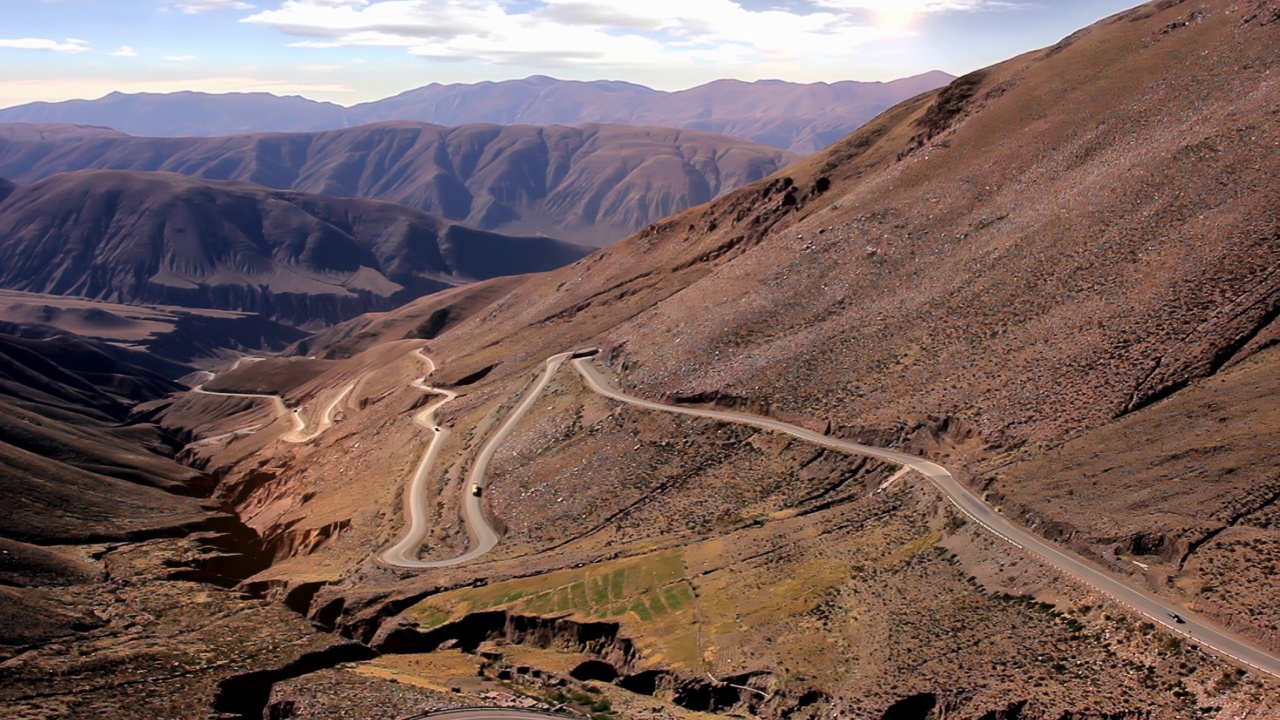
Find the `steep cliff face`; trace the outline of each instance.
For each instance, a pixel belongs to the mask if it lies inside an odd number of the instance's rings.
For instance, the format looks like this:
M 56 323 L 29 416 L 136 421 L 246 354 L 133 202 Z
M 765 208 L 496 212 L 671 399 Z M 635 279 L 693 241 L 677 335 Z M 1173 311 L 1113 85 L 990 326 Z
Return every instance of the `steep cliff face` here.
M 140 138 L 105 132 L 88 135 L 77 126 L 0 126 L 0 175 L 29 183 L 59 173 L 88 169 L 163 171 L 210 179 L 246 181 L 276 188 L 329 195 L 383 200 L 438 214 L 473 227 L 519 234 L 541 234 L 597 246 L 607 244 L 673 213 L 704 202 L 773 173 L 798 159 L 799 155 L 704 131 L 592 124 L 578 128 L 475 124 L 449 128 L 410 122 L 391 122 L 327 132 L 199 138 Z
M 455 225 L 438 217 L 390 204 L 274 191 L 248 184 L 204 181 L 171 174 L 106 171 L 90 171 L 63 175 L 16 189 L 0 206 L 0 286 L 17 290 L 86 297 L 128 304 L 157 304 L 245 311 L 301 327 L 329 324 L 371 311 L 389 309 L 419 296 L 475 280 L 554 268 L 582 257 L 588 250 L 546 238 L 513 238 Z

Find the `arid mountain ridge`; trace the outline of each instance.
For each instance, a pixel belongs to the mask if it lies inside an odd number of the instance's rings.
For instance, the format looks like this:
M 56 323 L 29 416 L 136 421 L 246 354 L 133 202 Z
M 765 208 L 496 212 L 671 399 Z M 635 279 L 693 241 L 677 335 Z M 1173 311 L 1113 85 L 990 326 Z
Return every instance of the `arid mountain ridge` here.
M 135 417 L 165 436 L 191 438 L 181 457 L 218 480 L 210 496 L 257 534 L 260 564 L 240 587 L 267 600 L 236 600 L 192 580 L 214 560 L 173 539 L 75 553 L 70 589 L 31 571 L 20 594 L 42 601 L 43 617 L 107 607 L 97 628 L 63 621 L 57 647 L 6 637 L 0 699 L 26 714 L 93 716 L 120 706 L 159 716 L 383 716 L 478 702 L 478 690 L 496 687 L 633 717 L 880 718 L 890 720 L 1112 720 L 1270 717 L 1280 706 L 1277 683 L 1203 650 L 1106 597 L 990 534 L 951 507 L 930 482 L 901 468 L 732 424 L 651 412 L 601 398 L 563 367 L 496 454 L 481 500 L 503 529 L 502 543 L 478 562 L 414 575 L 374 561 L 401 531 L 404 490 L 435 431 L 413 421 L 443 386 L 459 395 L 435 420 L 450 431 L 424 495 L 434 521 L 422 554 L 432 560 L 461 554 L 469 540 L 457 514 L 477 452 L 558 352 L 598 346 L 600 369 L 632 394 L 673 402 L 738 408 L 942 462 L 1003 513 L 1101 568 L 1274 651 L 1280 651 L 1273 571 L 1280 559 L 1280 416 L 1273 401 L 1280 384 L 1280 1 L 1160 0 L 1111 17 L 1052 46 L 960 78 L 945 88 L 898 105 L 829 149 L 777 175 L 675 216 L 555 272 L 465 285 L 324 330 L 283 356 L 223 371 L 218 389 L 278 393 L 312 420 L 335 407 L 334 427 L 311 443 L 285 442 L 291 414 L 245 398 L 190 393 L 144 405 Z M 30 567 L 58 566 L 35 547 Z
M 169 305 L 251 312 L 298 327 L 331 324 L 369 311 L 392 309 L 416 297 L 467 282 L 558 267 L 588 253 L 588 249 L 543 237 L 518 238 L 475 230 L 423 212 L 388 203 L 271 190 L 252 184 L 205 180 L 173 174 L 124 171 L 87 171 L 63 174 L 14 189 L 0 204 L 0 287 L 28 292 L 73 295 L 120 303 Z
M 332 104 L 260 93 L 213 95 L 191 92 L 167 94 L 112 94 L 98 100 L 32 104 L 0 110 L 0 122 L 100 125 L 135 135 L 178 136 L 215 136 L 252 133 L 330 130 L 388 121 L 415 121 L 447 126 L 481 123 L 536 125 L 570 125 L 607 123 L 682 128 L 719 133 L 800 153 L 816 152 L 895 103 L 946 83 L 953 77 L 937 71 L 889 82 L 852 82 L 800 84 L 778 81 L 748 82 L 721 80 L 678 92 L 657 91 L 634 83 L 565 81 L 539 76 L 517 80 L 471 84 L 431 84 L 386 99 L 345 108 Z
M 327 132 L 248 135 L 213 138 L 139 138 L 100 128 L 56 125 L 0 125 L 0 177 L 25 184 L 60 173 L 91 169 L 163 171 L 217 180 L 234 180 L 316 194 L 382 200 L 433 213 L 476 228 L 523 235 L 542 234 L 582 244 L 603 246 L 662 218 L 769 175 L 797 160 L 798 155 L 723 136 L 699 131 L 605 125 L 578 127 L 474 124 L 452 128 L 398 121 Z
M 896 107 L 830 149 L 774 177 L 672 218 L 564 268 L 500 290 L 477 284 L 331 328 L 298 348 L 333 364 L 310 382 L 317 393 L 400 354 L 372 383 L 404 383 L 422 370 L 405 338 L 424 323 L 443 328 L 426 345 L 440 368 L 429 380 L 462 393 L 441 421 L 456 432 L 430 496 L 439 517 L 427 557 L 448 557 L 467 546 L 453 505 L 478 439 L 529 387 L 550 353 L 599 346 L 605 370 L 633 395 L 761 412 L 877 446 L 899 447 L 943 462 L 1005 513 L 1104 568 L 1274 650 L 1280 648 L 1266 572 L 1243 572 L 1231 583 L 1202 558 L 1233 558 L 1232 567 L 1272 567 L 1278 558 L 1275 463 L 1280 416 L 1255 399 L 1274 395 L 1280 333 L 1280 205 L 1275 148 L 1280 146 L 1280 4 L 1215 2 L 1147 4 Z M 302 466 L 285 456 L 238 507 L 256 528 L 326 533 L 324 543 L 281 561 L 259 581 L 288 589 L 344 562 L 361 567 L 317 592 L 311 612 L 386 652 L 411 653 L 504 611 L 508 632 L 566 612 L 580 622 L 615 622 L 635 653 L 598 656 L 625 676 L 671 671 L 668 698 L 704 674 L 742 679 L 774 700 L 731 699 L 732 707 L 782 716 L 804 696 L 850 717 L 925 717 L 937 707 L 959 717 L 1195 717 L 1211 708 L 1274 708 L 1275 686 L 1235 671 L 1062 577 L 953 514 L 928 483 L 909 475 L 881 494 L 894 470 L 719 424 L 672 420 L 600 400 L 565 372 L 503 446 L 484 497 L 507 531 L 491 561 L 405 580 L 385 574 L 360 551 L 394 538 L 330 467 L 359 476 L 362 495 L 397 504 L 404 486 L 383 482 L 383 467 L 411 468 L 419 453 L 395 451 L 415 429 L 389 430 L 383 411 L 350 412 L 341 442 L 315 448 Z M 657 605 L 592 605 L 591 579 L 661 559 L 673 586 L 690 588 L 692 605 L 668 594 Z M 566 590 L 582 563 L 586 601 Z M 245 451 L 232 446 L 208 454 L 215 465 Z M 305 489 L 316 497 L 280 508 Z

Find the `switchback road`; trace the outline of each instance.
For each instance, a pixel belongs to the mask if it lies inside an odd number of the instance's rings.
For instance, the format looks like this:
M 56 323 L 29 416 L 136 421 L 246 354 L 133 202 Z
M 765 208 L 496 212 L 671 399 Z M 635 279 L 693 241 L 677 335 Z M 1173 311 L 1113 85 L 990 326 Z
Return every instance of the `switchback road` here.
M 1203 647 L 1263 673 L 1280 678 L 1280 657 L 1228 632 L 1178 606 L 1169 603 L 1060 548 L 1008 519 L 955 479 L 947 469 L 929 460 L 897 451 L 868 446 L 836 438 L 778 420 L 739 412 L 669 405 L 628 395 L 611 384 L 584 356 L 572 359 L 571 364 L 592 391 L 631 406 L 745 425 L 781 433 L 839 452 L 867 456 L 898 464 L 923 474 L 962 512 L 990 533 L 1141 613 L 1171 631 Z M 424 561 L 417 559 L 427 531 L 426 499 L 423 490 L 449 431 L 435 424 L 435 412 L 457 397 L 453 392 L 428 386 L 423 378 L 414 382 L 413 387 L 443 396 L 414 416 L 415 423 L 435 433 L 405 491 L 406 529 L 399 542 L 379 555 L 379 562 L 392 567 L 417 570 L 460 565 L 485 555 L 497 544 L 499 537 L 481 513 L 481 496 L 470 489 L 486 487 L 485 476 L 494 453 L 516 425 L 528 413 L 559 367 L 574 354 L 562 352 L 547 359 L 542 374 L 482 447 L 467 476 L 463 491 L 463 517 L 471 540 L 468 552 L 448 560 Z M 279 415 L 288 412 L 278 396 L 212 392 L 197 386 L 196 393 L 265 399 L 275 403 Z M 331 424 L 332 411 L 355 385 L 350 385 L 324 410 L 319 431 L 305 439 L 312 439 Z M 305 426 L 295 412 L 293 436 L 300 437 Z M 419 349 L 416 353 L 428 366 L 428 377 L 435 369 L 434 362 Z M 487 720 L 478 716 L 469 720 Z
M 419 389 L 446 394 L 444 398 L 425 409 L 416 419 L 435 434 L 408 485 L 405 500 L 407 517 L 405 533 L 397 543 L 379 556 L 380 562 L 392 567 L 407 569 L 425 569 L 447 567 L 465 563 L 487 554 L 498 542 L 499 536 L 483 515 L 480 495 L 471 490 L 486 487 L 485 475 L 494 453 L 516 425 L 530 410 L 561 364 L 571 355 L 563 352 L 548 359 L 538 380 L 506 417 L 504 422 L 482 447 L 470 469 L 463 490 L 463 516 L 470 538 L 469 551 L 454 558 L 436 561 L 419 561 L 418 556 L 427 531 L 427 513 L 424 488 L 448 431 L 434 425 L 434 412 L 457 396 L 453 393 L 425 386 L 425 378 L 413 384 Z M 419 351 L 419 355 L 430 367 L 428 375 L 435 370 L 434 363 Z
M 293 412 L 295 429 L 281 438 L 285 441 L 295 443 L 306 443 L 319 437 L 333 425 L 333 415 L 337 407 L 352 391 L 356 387 L 354 382 L 347 385 L 329 404 L 322 413 L 317 428 L 311 433 L 305 433 L 306 423 L 301 417 L 301 408 L 296 408 Z

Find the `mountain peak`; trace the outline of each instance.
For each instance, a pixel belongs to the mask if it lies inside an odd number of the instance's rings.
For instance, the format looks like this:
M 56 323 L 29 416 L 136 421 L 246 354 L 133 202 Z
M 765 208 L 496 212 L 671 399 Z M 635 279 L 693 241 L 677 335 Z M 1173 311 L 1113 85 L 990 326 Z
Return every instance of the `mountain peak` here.
M 814 152 L 862 124 L 879 112 L 913 95 L 946 83 L 951 76 L 935 73 L 890 83 L 794 83 L 776 79 L 748 82 L 726 78 L 677 92 L 660 91 L 638 84 L 618 80 L 567 81 L 536 74 L 519 80 L 465 84 L 432 83 L 379 101 L 362 103 L 351 108 L 262 92 L 215 94 L 188 91 L 168 94 L 111 94 L 101 100 L 29 105 L 0 110 L 0 122 L 78 123 L 111 127 L 135 135 L 170 136 L 205 136 L 263 132 L 330 130 L 384 121 L 409 120 L 445 126 L 479 123 L 542 125 L 573 125 L 603 123 L 685 128 L 716 132 L 801 153 Z M 832 97 L 832 88 L 839 86 L 840 95 Z

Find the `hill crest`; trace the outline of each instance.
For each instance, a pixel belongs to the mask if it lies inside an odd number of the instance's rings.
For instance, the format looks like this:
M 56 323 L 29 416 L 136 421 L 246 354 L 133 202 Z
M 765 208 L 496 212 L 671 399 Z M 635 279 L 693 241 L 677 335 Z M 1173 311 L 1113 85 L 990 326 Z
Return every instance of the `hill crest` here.
M 101 170 L 68 173 L 16 188 L 0 205 L 0 286 L 19 291 L 79 296 L 129 304 L 155 304 L 256 312 L 275 320 L 301 326 L 324 325 L 372 310 L 385 310 L 422 295 L 477 280 L 554 268 L 584 256 L 590 250 L 544 237 L 518 238 L 471 229 L 436 216 L 389 203 L 278 191 L 246 183 L 205 180 L 172 173 Z
M 109 126 L 136 136 L 216 136 L 262 132 L 296 132 L 330 130 L 384 121 L 407 120 L 450 126 L 483 123 L 542 125 L 621 124 L 706 130 L 804 154 L 817 151 L 901 100 L 944 84 L 953 76 L 934 71 L 887 82 L 794 83 L 778 80 L 746 81 L 722 80 L 671 93 L 621 81 L 566 81 L 543 76 L 468 84 L 432 84 L 349 108 L 297 98 L 258 93 L 218 95 L 193 92 L 166 94 L 111 94 L 101 99 L 31 104 L 0 110 L 0 122 L 93 124 Z
M 274 188 L 327 195 L 382 200 L 433 213 L 482 229 L 522 235 L 540 234 L 595 246 L 605 245 L 651 223 L 773 173 L 799 158 L 795 154 L 704 131 L 592 124 L 581 127 L 477 124 L 449 128 L 410 121 L 394 121 L 341 130 L 310 133 L 273 133 L 210 138 L 137 138 L 99 129 L 70 126 L 0 126 L 0 176 L 27 183 L 64 172 L 97 169 L 173 172 L 210 179 L 246 181 Z

